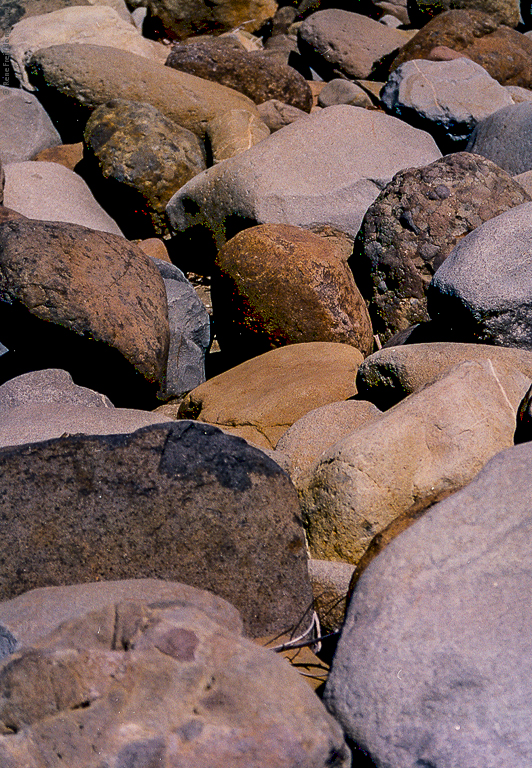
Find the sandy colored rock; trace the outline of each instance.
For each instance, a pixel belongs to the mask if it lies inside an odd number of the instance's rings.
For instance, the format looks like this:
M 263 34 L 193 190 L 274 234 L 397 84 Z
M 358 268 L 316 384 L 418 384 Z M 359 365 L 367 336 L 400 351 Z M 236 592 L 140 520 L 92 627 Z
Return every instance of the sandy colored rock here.
M 311 555 L 319 559 L 341 560 L 358 565 L 371 546 L 371 556 L 435 502 L 465 486 L 496 453 L 513 444 L 517 408 L 531 380 L 515 369 L 488 360 L 462 363 L 445 374 L 440 380 L 400 403 L 381 417 L 378 422 L 359 429 L 327 452 L 298 484 Z
M 314 609 L 319 616 L 322 634 L 341 630 L 344 620 L 348 601 L 347 597 L 350 583 L 354 570 L 354 565 L 347 563 L 318 560 L 309 558 L 309 574 L 312 585 L 314 597 Z M 0 622 L 1 620 L 1 606 L 0 608 Z
M 3 163 L 9 163 L 25 161 L 31 159 L 35 153 L 61 144 L 61 138 L 49 116 L 35 96 L 20 89 L 0 86 L 0 158 Z
M 230 110 L 216 117 L 208 123 L 206 134 L 212 153 L 212 163 L 216 164 L 233 157 L 248 150 L 269 136 L 270 130 L 262 119 L 246 110 L 240 109 L 236 110 Z
M 75 144 L 63 144 L 40 151 L 30 159 L 40 161 L 57 163 L 64 166 L 70 170 L 74 170 L 76 166 L 81 160 L 83 156 L 83 146 L 81 141 Z
M 355 395 L 354 380 L 363 355 L 350 345 L 327 342 L 313 342 L 282 347 L 261 355 L 207 381 L 188 394 L 180 407 L 179 413 L 182 418 L 192 418 L 218 425 L 224 429 L 239 430 L 240 436 L 267 448 L 273 448 L 283 433 L 304 414 L 322 405 Z

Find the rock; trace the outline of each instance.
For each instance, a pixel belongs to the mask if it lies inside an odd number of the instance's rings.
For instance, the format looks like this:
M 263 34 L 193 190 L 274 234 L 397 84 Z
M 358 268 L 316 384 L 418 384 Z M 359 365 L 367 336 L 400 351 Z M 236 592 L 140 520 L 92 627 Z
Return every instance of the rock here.
M 16 23 L 18 23 L 22 18 L 51 12 L 63 8 L 73 6 L 88 6 L 90 0 L 4 0 L 0 12 L 0 32 L 4 34 L 8 33 Z
M 532 197 L 532 170 L 514 176 L 514 180 L 522 186 L 528 194 Z
M 153 259 L 164 281 L 167 297 L 170 334 L 170 342 L 166 372 L 160 396 L 162 400 L 171 397 L 178 397 L 195 388 L 205 381 L 205 355 L 211 340 L 209 315 L 201 300 L 190 282 L 180 270 L 172 264 L 155 259 Z
M 466 150 L 483 156 L 491 160 L 512 175 L 520 174 L 532 169 L 532 102 L 523 102 L 502 108 L 480 121 L 470 139 Z
M 532 87 L 532 41 L 520 32 L 498 24 L 496 17 L 480 10 L 470 9 L 448 11 L 436 16 L 418 32 L 400 51 L 393 63 L 392 69 L 409 60 L 440 57 L 465 56 L 479 64 L 496 80 L 503 85 L 512 85 L 527 88 Z
M 18 89 L 0 86 L 0 158 L 3 164 L 28 160 L 41 150 L 61 144 L 61 138 L 52 123 L 48 115 L 34 95 Z
M 410 20 L 408 15 L 407 0 L 374 0 L 372 4 L 386 14 L 389 14 L 396 18 L 402 25 L 409 26 L 410 24 Z
M 213 81 L 242 92 L 258 105 L 274 98 L 309 113 L 312 105 L 312 96 L 309 85 L 299 73 L 288 65 L 276 63 L 261 51 L 246 52 L 240 44 L 228 37 L 204 38 L 174 45 L 165 64 L 171 68 Z
M 122 237 L 122 232 L 115 220 L 111 218 L 95 199 L 89 187 L 78 174 L 64 166 L 54 162 L 29 161 L 5 164 L 5 177 L 4 200 L 6 206 L 34 220 L 53 222 L 66 222 Z
M 325 404 L 347 398 L 355 394 L 354 381 L 358 367 L 362 361 L 362 354 L 352 346 L 328 342 L 315 342 L 282 347 L 247 361 L 207 381 L 188 394 L 180 407 L 179 413 L 182 418 L 193 418 L 219 426 L 266 448 L 274 448 L 279 439 L 294 422 L 313 409 Z
M 250 768 L 268 765 L 304 765 L 322 768 L 334 764 L 339 768 L 348 768 L 351 760 L 340 728 L 309 687 L 284 660 L 215 621 L 193 604 L 171 602 L 150 604 L 138 601 L 113 604 L 63 625 L 60 629 L 7 659 L 0 670 L 1 716 L 0 756 L 4 765 L 24 764 L 28 768 L 58 768 L 65 763 L 73 767 L 96 768 L 103 765 L 128 766 L 208 766 L 216 768 L 237 763 L 243 755 Z M 20 737 L 13 742 L 8 725 L 15 724 Z
M 5 600 L 35 587 L 137 577 L 164 578 L 207 589 L 230 601 L 241 612 L 246 630 L 255 636 L 285 631 L 300 621 L 308 624 L 307 609 L 311 602 L 304 542 L 296 494 L 286 474 L 264 454 L 208 425 L 191 422 L 177 422 L 146 427 L 130 435 L 74 436 L 0 450 L 3 481 L 2 509 L 5 558 L 0 579 L 0 593 Z M 245 568 L 245 578 L 235 578 L 235 574 Z
M 86 614 L 98 611 L 110 605 L 131 601 L 142 602 L 152 605 L 168 603 L 168 607 L 175 606 L 193 608 L 207 615 L 211 620 L 236 633 L 241 632 L 242 622 L 238 611 L 226 601 L 210 592 L 202 590 L 177 582 L 143 578 L 115 581 L 102 581 L 68 586 L 46 587 L 28 591 L 13 599 L 0 602 L 0 659 L 15 651 L 38 642 L 52 632 L 56 631 L 65 623 L 82 619 Z
M 517 86 L 510 85 L 506 85 L 505 88 L 510 94 L 514 103 L 516 104 L 521 103 L 527 101 L 532 101 L 532 90 L 525 88 Z
M 532 757 L 528 727 L 530 712 L 528 669 L 530 655 L 529 602 L 530 508 L 531 445 L 522 445 L 497 454 L 467 487 L 433 507 L 416 524 L 393 540 L 357 581 L 325 694 L 325 702 L 349 735 L 368 753 L 375 765 L 407 768 L 424 765 L 445 768 L 460 765 L 475 768 L 504 765 L 527 768 Z
M 258 107 L 258 111 L 261 118 L 268 127 L 272 133 L 297 120 L 307 117 L 307 113 L 295 107 L 289 105 L 284 102 L 274 99 L 263 102 Z
M 170 201 L 166 211 L 174 231 L 183 231 L 194 226 L 212 236 L 218 248 L 244 227 L 264 223 L 282 223 L 305 227 L 327 223 L 355 237 L 365 212 L 380 190 L 399 169 L 416 165 L 425 165 L 441 156 L 432 138 L 382 113 L 344 105 L 331 107 L 287 126 L 244 153 L 204 172 L 188 182 Z M 378 146 L 367 137 L 379 135 Z
M 129 382 L 133 388 L 133 368 L 149 381 L 160 381 L 165 369 L 169 340 L 166 297 L 163 282 L 155 266 L 142 250 L 120 237 L 76 225 L 11 219 L 0 228 L 0 258 L 2 279 L 0 284 L 2 340 L 18 362 L 17 374 L 37 368 L 55 367 L 66 368 L 78 383 L 109 395 L 115 404 L 124 404 L 119 393 Z M 8 370 L 7 379 L 16 375 Z
M 0 414 L 8 413 L 10 409 L 30 404 L 60 404 L 75 405 L 108 409 L 114 407 L 110 400 L 105 396 L 87 388 L 76 385 L 67 371 L 59 369 L 45 369 L 21 375 L 0 385 Z
M 495 23 L 503 24 L 512 27 L 517 27 L 521 21 L 521 11 L 526 9 L 521 7 L 520 0 L 409 0 L 408 7 L 409 19 L 414 28 L 421 28 L 430 22 L 432 18 L 443 11 L 462 9 L 472 12 L 484 12 L 493 18 Z
M 245 110 L 240 109 L 228 111 L 214 118 L 207 125 L 207 140 L 210 145 L 213 165 L 237 155 L 249 149 L 269 136 L 270 132 L 268 128 L 261 118 Z
M 163 240 L 159 238 L 149 238 L 147 239 L 138 241 L 138 245 L 146 254 L 152 258 L 164 261 L 171 264 L 172 263 L 165 244 Z
M 307 58 L 311 67 L 324 79 L 328 80 L 340 76 L 365 79 L 372 76 L 378 79 L 379 69 L 384 64 L 383 60 L 389 60 L 410 38 L 402 31 L 387 27 L 363 15 L 335 8 L 315 12 L 303 21 L 298 31 L 298 44 L 302 52 Z
M 177 40 L 208 33 L 218 34 L 239 28 L 251 33 L 259 30 L 266 21 L 273 17 L 277 9 L 276 0 L 247 0 L 237 3 L 224 0 L 213 5 L 203 0 L 195 0 L 187 5 L 177 0 L 147 0 L 148 16 L 145 22 L 145 28 L 149 34 Z
M 15 25 L 8 38 L 8 43 L 12 65 L 16 75 L 25 88 L 31 89 L 26 72 L 26 65 L 36 51 L 57 45 L 81 43 L 116 48 L 164 64 L 167 52 L 164 46 L 143 37 L 134 25 L 120 17 L 117 11 L 107 5 L 85 7 L 79 6 L 70 7 L 41 15 L 24 18 Z
M 30 159 L 39 161 L 52 162 L 62 165 L 71 170 L 74 170 L 83 157 L 83 146 L 82 142 L 72 144 L 60 145 L 40 151 Z
M 383 343 L 412 324 L 428 321 L 426 294 L 432 276 L 462 237 L 484 222 L 513 207 L 528 201 L 529 194 L 502 169 L 480 156 L 462 152 L 446 156 L 427 166 L 399 172 L 367 211 L 358 234 L 351 263 L 355 278 L 368 303 L 374 331 Z
M 288 470 L 293 482 L 297 486 L 298 478 L 306 473 L 326 450 L 364 425 L 374 422 L 381 416 L 381 412 L 371 403 L 358 400 L 351 400 L 326 404 L 305 414 L 282 435 L 275 448 L 289 458 Z
M 446 371 L 463 362 L 478 360 L 491 360 L 496 366 L 501 364 L 511 368 L 532 379 L 532 354 L 528 351 L 482 344 L 464 344 L 449 342 L 437 342 L 435 343 L 418 343 L 382 349 L 365 359 L 359 368 L 357 374 L 357 388 L 359 397 L 364 398 L 383 410 L 387 410 L 406 397 L 421 390 L 441 377 Z
M 84 133 L 84 151 L 83 174 L 100 201 L 130 239 L 168 234 L 165 213 L 166 205 L 177 190 L 206 167 L 204 149 L 196 135 L 178 125 L 149 103 L 115 99 L 95 109 L 88 121 Z
M 211 290 L 217 338 L 222 351 L 226 350 L 239 361 L 287 344 L 322 341 L 350 344 L 359 349 L 364 356 L 371 353 L 373 346 L 373 335 L 368 313 L 345 259 L 341 257 L 331 241 L 300 228 L 282 224 L 268 224 L 246 229 L 227 242 L 217 255 Z
M 351 564 L 321 560 L 309 559 L 309 574 L 312 584 L 314 596 L 314 609 L 319 617 L 322 634 L 340 631 L 344 621 L 347 605 L 347 597 L 350 583 L 355 567 Z
M 330 106 L 338 104 L 346 104 L 360 107 L 367 108 L 372 106 L 372 101 L 366 92 L 357 84 L 345 79 L 337 78 L 327 83 L 318 96 L 318 105 L 324 108 Z
M 204 137 L 206 124 L 218 114 L 234 109 L 245 109 L 257 115 L 256 105 L 244 95 L 220 85 L 164 67 L 158 63 L 118 49 L 92 45 L 70 44 L 47 48 L 34 54 L 28 67 L 29 80 L 38 88 L 40 99 L 52 116 L 60 122 L 63 137 L 69 141 L 79 141 L 91 111 L 112 99 L 123 99 L 150 103 L 168 118 L 202 138 Z
M 488 359 L 462 363 L 446 373 L 441 379 L 401 403 L 383 415 L 377 423 L 362 427 L 324 453 L 314 467 L 298 483 L 311 556 L 319 559 L 338 560 L 358 564 L 374 541 L 373 546 L 384 544 L 406 527 L 431 505 L 469 483 L 491 457 L 513 443 L 516 408 L 529 386 L 530 379 L 514 369 Z
M 529 296 L 532 289 L 530 272 L 532 232 L 530 228 L 531 203 L 524 203 L 488 221 L 462 239 L 435 274 L 429 287 L 428 304 L 430 316 L 448 328 L 453 340 L 532 349 L 532 318 L 530 314 Z
M 469 138 L 477 123 L 498 110 L 513 103 L 510 94 L 479 65 L 465 57 L 448 61 L 438 61 L 418 60 L 406 62 L 393 71 L 381 93 L 381 102 L 390 113 L 430 133 L 444 152 L 453 152 L 465 149 Z

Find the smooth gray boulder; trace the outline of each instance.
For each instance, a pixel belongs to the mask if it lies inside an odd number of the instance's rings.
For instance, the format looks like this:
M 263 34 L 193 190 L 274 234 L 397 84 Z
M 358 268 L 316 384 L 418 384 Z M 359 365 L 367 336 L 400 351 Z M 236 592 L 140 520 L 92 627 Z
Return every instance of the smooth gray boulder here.
M 59 145 L 63 142 L 48 114 L 34 95 L 20 89 L 0 86 L 0 158 L 3 164 L 29 160 L 42 150 Z
M 71 375 L 67 371 L 59 369 L 43 369 L 20 375 L 6 382 L 0 386 L 0 415 L 12 408 L 27 404 L 42 403 L 56 403 L 108 408 L 114 407 L 110 400 L 104 395 L 93 390 L 74 384 Z
M 532 102 L 527 101 L 510 105 L 496 111 L 479 122 L 467 146 L 467 150 L 483 156 L 491 160 L 512 175 L 520 174 L 532 169 Z
M 532 203 L 528 202 L 513 208 L 486 222 L 462 239 L 435 274 L 428 290 L 428 310 L 431 317 L 447 329 L 452 340 L 532 349 Z
M 366 210 L 395 173 L 405 167 L 426 165 L 442 156 L 432 138 L 427 134 L 383 113 L 345 105 L 338 105 L 323 110 L 303 120 L 299 120 L 274 133 L 246 152 L 199 174 L 180 189 L 172 198 L 167 207 L 167 214 L 171 225 L 177 233 L 193 227 L 208 230 L 218 248 L 243 228 L 262 223 L 282 223 L 305 227 L 328 224 L 355 237 Z
M 494 112 L 513 103 L 511 95 L 478 64 L 467 58 L 459 58 L 449 61 L 431 61 L 420 59 L 406 62 L 392 72 L 381 94 L 382 103 L 390 113 L 432 134 L 443 152 L 455 152 L 465 148 L 472 132 L 478 122 Z
M 498 453 L 467 487 L 432 508 L 374 559 L 356 583 L 325 693 L 325 702 L 350 737 L 369 754 L 376 768 L 455 768 L 460 765 L 469 768 L 529 768 L 532 762 L 530 677 L 532 673 L 531 598 L 532 519 L 530 512 L 532 465 L 532 444 L 528 443 Z

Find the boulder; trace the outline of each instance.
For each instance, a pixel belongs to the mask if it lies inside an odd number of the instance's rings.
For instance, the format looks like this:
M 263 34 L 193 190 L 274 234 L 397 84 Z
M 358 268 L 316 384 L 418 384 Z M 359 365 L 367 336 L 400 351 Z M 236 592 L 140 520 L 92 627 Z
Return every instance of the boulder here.
M 206 124 L 218 114 L 234 109 L 244 109 L 258 115 L 255 104 L 242 94 L 215 83 L 164 67 L 158 63 L 125 51 L 95 45 L 65 44 L 44 49 L 35 53 L 28 66 L 29 79 L 39 91 L 39 97 L 49 112 L 58 122 L 65 140 L 73 142 L 80 140 L 88 117 L 96 107 L 113 99 L 123 99 L 150 103 L 168 118 L 202 138 L 205 134 Z
M 90 7 L 77 6 L 69 7 L 41 15 L 26 17 L 17 23 L 9 34 L 8 43 L 12 66 L 16 75 L 25 88 L 31 89 L 26 72 L 26 65 L 36 51 L 57 45 L 81 43 L 116 48 L 163 64 L 167 54 L 165 46 L 143 37 L 134 25 L 120 17 L 117 11 L 107 5 L 89 6 Z
M 485 361 L 490 360 L 497 365 L 501 364 L 515 370 L 532 379 L 532 354 L 526 350 L 482 344 L 471 344 L 447 342 L 405 344 L 403 345 L 382 349 L 366 358 L 358 369 L 357 376 L 357 384 L 358 396 L 364 398 L 383 410 L 390 408 L 412 393 L 418 392 L 441 377 L 444 373 L 459 364 L 468 361 Z
M 306 473 L 324 452 L 359 428 L 375 421 L 381 416 L 381 411 L 371 403 L 360 400 L 350 400 L 326 404 L 307 413 L 295 422 L 281 437 L 276 446 L 276 450 L 282 452 L 289 460 L 289 473 L 293 481 L 297 486 L 298 478 Z
M 29 159 L 38 161 L 53 162 L 62 165 L 71 170 L 74 170 L 83 157 L 83 146 L 82 141 L 74 144 L 63 144 L 40 151 Z
M 532 102 L 527 101 L 510 105 L 498 110 L 478 123 L 467 146 L 467 151 L 481 155 L 491 160 L 512 175 L 516 175 L 532 170 Z
M 142 250 L 120 237 L 71 224 L 51 223 L 22 219 L 9 219 L 0 229 L 0 259 L 1 267 L 0 298 L 2 338 L 19 368 L 17 374 L 38 368 L 55 367 L 66 368 L 80 384 L 110 395 L 113 403 L 122 404 L 120 390 L 137 379 L 157 382 L 161 380 L 166 364 L 169 340 L 166 296 L 163 282 L 156 267 Z M 14 376 L 8 368 L 7 375 L 4 380 Z M 132 368 L 139 372 L 135 377 Z
M 115 99 L 96 108 L 89 119 L 84 132 L 84 157 L 82 173 L 99 199 L 130 239 L 168 234 L 165 213 L 166 205 L 177 190 L 206 167 L 204 149 L 196 135 L 178 125 L 149 103 Z
M 34 444 L 0 449 L 4 493 L 0 503 L 4 549 L 0 593 L 3 599 L 12 598 L 31 588 L 104 580 L 146 577 L 174 580 L 212 591 L 230 601 L 241 612 L 246 630 L 256 637 L 287 630 L 300 622 L 309 624 L 308 608 L 311 602 L 305 547 L 296 493 L 286 474 L 263 453 L 209 425 L 183 422 L 147 426 L 131 434 L 90 436 L 73 435 Z
M 248 52 L 235 40 L 228 37 L 217 37 L 190 41 L 174 45 L 165 64 L 171 68 L 213 81 L 242 92 L 258 105 L 274 98 L 309 113 L 312 105 L 312 95 L 309 85 L 297 71 L 288 65 L 275 62 L 261 51 Z
M 258 111 L 261 118 L 272 133 L 297 120 L 307 117 L 307 113 L 295 107 L 289 105 L 282 101 L 273 99 L 264 102 L 258 106 Z
M 476 124 L 493 113 L 513 103 L 510 94 L 479 65 L 467 58 L 459 58 L 447 61 L 435 61 L 421 60 L 407 61 L 392 72 L 381 94 L 381 102 L 390 113 L 430 133 L 444 153 L 464 150 Z
M 207 125 L 206 138 L 212 157 L 212 163 L 216 164 L 246 151 L 270 135 L 269 129 L 260 117 L 242 109 L 228 111 L 213 118 Z
M 95 198 L 86 182 L 76 173 L 63 165 L 54 162 L 36 161 L 28 161 L 5 164 L 4 202 L 7 207 L 20 213 L 28 218 L 41 221 L 70 223 L 122 237 L 122 231 L 116 222 L 102 207 Z
M 211 33 L 218 34 L 232 31 L 238 28 L 251 33 L 260 29 L 264 23 L 273 17 L 277 9 L 276 0 L 243 0 L 237 3 L 226 0 L 221 0 L 215 4 L 202 0 L 194 0 L 186 4 L 178 0 L 146 0 L 148 15 L 145 21 L 145 28 L 150 35 L 179 40 L 198 35 Z
M 529 194 L 502 169 L 484 158 L 466 151 L 446 156 L 425 167 L 408 169 L 397 174 L 367 211 L 357 237 L 351 263 L 356 282 L 367 300 L 374 331 L 383 342 L 411 325 L 429 320 L 426 295 L 433 275 L 462 237 L 486 221 L 508 209 L 529 201 Z
M 373 103 L 366 91 L 356 84 L 348 80 L 340 78 L 335 78 L 326 84 L 318 96 L 318 105 L 323 108 L 334 105 L 341 104 L 346 104 L 366 108 L 371 107 Z
M 59 768 L 66 763 L 73 768 L 99 768 L 103 765 L 134 766 L 220 768 L 241 762 L 242 756 L 250 768 L 275 765 L 349 768 L 351 759 L 340 728 L 304 680 L 282 659 L 217 622 L 193 604 L 172 600 L 151 604 L 137 600 L 112 604 L 62 625 L 59 629 L 6 659 L 0 670 L 0 758 L 5 766 L 23 765 L 27 768 Z M 13 727 L 20 734 L 13 742 Z
M 530 266 L 532 262 L 530 217 L 532 213 L 532 203 L 524 203 L 491 219 L 462 239 L 435 274 L 429 287 L 428 306 L 430 316 L 447 329 L 453 340 L 532 349 L 532 321 L 530 296 L 532 289 L 532 276 Z
M 304 20 L 298 30 L 298 46 L 308 60 L 310 65 L 322 78 L 329 80 L 337 76 L 366 79 L 371 76 L 378 79 L 379 67 L 383 68 L 384 60 L 388 62 L 409 39 L 409 35 L 403 31 L 387 27 L 364 15 L 334 8 L 314 12 Z
M 283 224 L 266 224 L 243 230 L 224 245 L 217 255 L 211 290 L 217 338 L 222 351 L 227 350 L 234 359 L 242 360 L 287 344 L 322 341 L 350 344 L 359 349 L 364 356 L 371 353 L 373 346 L 372 328 L 364 301 L 354 282 L 350 269 L 331 241 L 301 228 Z
M 437 505 L 388 545 L 357 580 L 325 693 L 325 702 L 347 733 L 368 753 L 374 765 L 401 768 L 421 766 L 484 768 L 503 765 L 528 768 L 532 755 L 528 723 L 530 719 L 530 569 L 531 548 L 530 481 L 532 470 L 532 446 L 528 444 L 508 449 L 496 455 L 467 487 Z
M 521 5 L 520 0 L 408 0 L 408 11 L 411 24 L 416 28 L 421 28 L 432 20 L 435 16 L 443 11 L 459 9 L 464 9 L 469 12 L 478 11 L 486 13 L 493 18 L 496 23 L 503 24 L 513 28 L 518 26 L 522 19 L 522 11 L 526 13 L 525 4 Z
M 61 139 L 50 118 L 34 95 L 16 88 L 0 86 L 0 158 L 3 164 L 30 160 L 34 155 L 47 148 L 61 144 Z
M 7 413 L 10 409 L 30 404 L 61 404 L 86 406 L 108 409 L 114 407 L 110 400 L 103 395 L 87 388 L 76 385 L 67 371 L 59 369 L 44 369 L 23 374 L 0 385 L 0 414 Z
M 437 501 L 465 486 L 494 454 L 513 444 L 517 408 L 530 383 L 530 379 L 514 369 L 488 359 L 462 363 L 449 371 L 435 383 L 400 403 L 382 416 L 376 423 L 363 426 L 326 452 L 298 483 L 311 556 L 320 559 L 340 560 L 358 564 L 369 549 L 382 546 Z
M 312 559 L 312 557 L 309 561 L 309 574 L 312 584 L 314 599 L 314 609 L 319 617 L 322 636 L 331 632 L 339 632 L 344 621 L 348 600 L 349 585 L 354 571 L 353 564 Z
M 73 6 L 86 6 L 90 5 L 89 0 L 8 0 L 8 2 L 3 1 L 0 11 L 0 32 L 3 36 L 10 31 L 16 23 L 25 17 L 47 13 L 63 8 Z
M 212 237 L 218 249 L 239 231 L 254 224 L 279 223 L 307 227 L 326 223 L 355 237 L 365 212 L 380 190 L 398 170 L 406 167 L 426 165 L 441 156 L 431 136 L 380 112 L 344 105 L 330 107 L 287 126 L 244 153 L 199 174 L 174 195 L 167 207 L 167 213 L 172 227 L 177 232 L 192 228 Z M 369 137 L 379 135 L 378 145 Z
M 360 352 L 350 345 L 327 342 L 315 342 L 281 347 L 247 361 L 207 381 L 188 394 L 178 410 L 181 418 L 193 418 L 219 426 L 265 448 L 274 448 L 280 438 L 289 427 L 306 413 L 322 405 L 344 399 L 356 394 L 354 383 L 356 372 L 362 360 Z

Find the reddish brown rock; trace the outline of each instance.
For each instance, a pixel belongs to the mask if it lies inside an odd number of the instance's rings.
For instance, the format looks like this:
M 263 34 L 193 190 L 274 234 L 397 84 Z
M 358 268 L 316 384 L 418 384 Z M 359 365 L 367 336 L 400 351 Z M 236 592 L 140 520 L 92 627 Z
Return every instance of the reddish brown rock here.
M 298 227 L 281 224 L 267 224 L 244 230 L 227 242 L 218 254 L 212 285 L 212 296 L 217 335 L 221 348 L 229 350 L 238 358 L 250 357 L 287 344 L 320 341 L 338 342 L 356 346 L 365 356 L 373 350 L 373 337 L 368 312 L 345 259 L 330 240 Z

